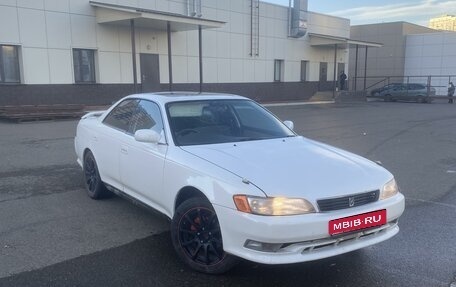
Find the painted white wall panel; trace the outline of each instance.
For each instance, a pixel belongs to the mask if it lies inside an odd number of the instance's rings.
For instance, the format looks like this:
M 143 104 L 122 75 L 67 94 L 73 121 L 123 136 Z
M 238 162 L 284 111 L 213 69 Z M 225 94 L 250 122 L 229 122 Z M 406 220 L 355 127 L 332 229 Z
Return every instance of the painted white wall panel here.
M 120 52 L 127 52 L 131 53 L 131 38 L 130 29 L 127 27 L 126 27 L 120 26 L 122 27 L 118 27 L 119 47 Z M 140 31 L 136 31 L 136 37 L 137 41 L 135 42 L 139 42 L 138 38 L 140 33 L 138 32 Z
M 0 27 L 4 28 L 0 28 L 0 43 L 20 43 L 19 31 L 17 9 L 14 7 L 0 6 Z M 7 30 L 5 27 L 8 27 Z
M 203 63 L 203 78 L 205 83 L 216 83 L 218 82 L 217 73 L 217 59 L 215 58 L 204 58 Z
M 188 82 L 188 78 L 187 73 L 188 73 L 188 69 L 187 65 L 188 65 L 187 57 L 185 56 L 173 56 L 172 60 L 173 72 L 173 82 L 176 83 L 186 83 Z
M 255 61 L 253 60 L 245 60 L 243 64 L 244 70 L 244 82 L 254 82 L 255 80 Z
M 120 57 L 119 53 L 115 52 L 106 52 L 98 51 L 98 57 L 99 83 L 117 83 L 121 82 L 120 61 Z
M 208 30 L 203 32 L 203 56 L 206 57 L 217 57 L 217 32 L 216 32 L 212 30 Z
M 94 8 L 90 5 L 88 5 L 88 1 L 86 0 L 71 0 L 70 3 L 70 12 L 73 13 L 83 15 L 89 15 L 94 16 L 95 14 L 95 8 Z
M 259 60 L 255 60 L 254 68 L 255 74 L 255 78 L 254 78 L 256 82 L 265 82 L 266 80 L 266 63 L 270 63 L 269 61 Z
M 156 5 L 155 3 L 156 10 L 161 11 L 165 11 L 165 12 L 169 11 L 169 0 L 156 0 Z
M 71 36 L 70 15 L 66 13 L 50 12 L 46 12 L 46 22 L 47 40 L 47 44 L 49 48 L 53 48 L 70 49 L 71 45 Z
M 188 57 L 187 62 L 187 68 L 188 82 L 191 83 L 199 83 L 199 58 L 197 57 Z
M 15 0 L 0 0 L 0 5 L 12 6 L 16 6 L 17 5 L 17 1 Z
M 156 1 L 154 0 L 138 0 L 138 7 L 142 7 L 142 8 L 155 10 L 156 8 Z
M 45 10 L 49 11 L 64 12 L 69 13 L 70 9 L 70 0 L 45 0 Z
M 249 3 L 250 5 L 250 1 L 246 0 L 231 0 L 226 2 L 230 2 L 230 10 L 235 12 L 244 13 L 250 8 Z
M 188 31 L 187 34 L 186 39 L 187 37 L 187 49 L 186 54 L 191 57 L 192 56 L 198 56 L 199 54 L 199 44 L 198 31 Z M 204 32 L 206 31 L 203 31 L 203 40 L 204 38 L 205 34 Z
M 133 72 L 132 55 L 129 53 L 120 53 L 120 61 L 121 83 L 132 83 L 133 81 Z M 138 75 L 140 75 L 139 72 Z
M 232 59 L 230 65 L 231 72 L 230 75 L 231 82 L 239 82 L 239 83 L 244 81 L 244 75 L 243 60 L 236 59 Z
M 172 46 L 172 54 L 175 55 L 182 55 L 180 56 L 186 55 L 187 51 L 187 33 L 185 32 L 173 32 L 171 37 L 172 41 L 171 48 Z
M 169 74 L 168 63 L 168 59 L 167 55 L 160 54 L 159 57 L 160 75 L 160 82 L 164 84 L 165 83 L 169 83 Z
M 44 0 L 17 0 L 17 6 L 19 7 L 26 8 L 39 9 L 43 10 L 44 8 Z
M 176 13 L 184 15 L 188 14 L 187 13 L 187 5 L 183 3 L 173 1 L 169 1 L 169 10 L 167 11 L 172 11 L 172 13 Z
M 231 61 L 230 59 L 226 59 L 221 58 L 217 59 L 217 72 L 218 82 L 231 82 Z
M 70 50 L 56 49 L 49 49 L 48 52 L 49 57 L 50 83 L 53 84 L 70 84 L 74 82 L 73 74 L 72 57 Z
M 230 28 L 231 23 L 230 22 L 230 12 L 226 10 L 219 10 L 219 8 L 216 12 L 217 17 L 216 20 L 224 22 L 226 22 L 226 24 L 222 27 L 217 29 L 217 31 L 230 32 L 231 26 Z M 228 7 L 229 5 L 229 1 L 223 0 L 224 1 L 228 3 Z M 219 1 L 221 0 L 217 0 L 215 1 Z
M 444 43 L 447 44 L 456 44 L 456 32 L 446 32 L 444 35 Z
M 72 43 L 73 47 L 82 48 L 93 48 L 97 47 L 96 33 L 97 27 L 96 21 L 94 17 L 78 15 L 71 15 L 71 25 Z
M 230 57 L 232 58 L 236 58 L 238 59 L 243 58 L 247 55 L 244 52 L 244 35 L 240 34 L 231 34 L 229 43 L 230 47 Z
M 240 13 L 235 12 L 231 12 L 230 15 L 230 21 L 231 33 L 244 33 L 244 26 L 248 24 L 249 25 L 251 24 L 249 23 L 245 23 L 243 22 L 244 18 L 244 15 Z
M 221 32 L 217 32 L 217 41 L 216 39 L 217 52 L 216 56 L 219 58 L 229 58 L 230 56 L 230 33 Z
M 266 63 L 265 76 L 265 81 L 268 82 L 273 82 L 274 80 L 274 60 L 266 60 L 265 63 Z
M 217 1 L 215 0 L 201 0 L 202 6 L 205 7 L 216 8 L 217 6 Z
M 441 56 L 443 51 L 443 45 L 423 45 L 422 51 L 422 55 L 425 56 L 432 56 L 434 57 Z
M 112 25 L 96 25 L 97 41 L 98 45 L 96 46 L 98 47 L 100 51 L 113 52 L 119 52 L 120 50 L 119 36 L 118 29 L 116 26 Z
M 22 44 L 27 47 L 36 47 L 45 48 L 47 45 L 45 17 L 45 14 L 43 10 L 39 10 L 19 8 L 18 10 L 19 20 L 19 24 L 21 39 L 20 39 Z
M 230 9 L 230 2 L 232 1 L 222 0 L 212 0 L 217 2 L 217 9 L 222 10 L 224 10 L 229 11 Z
M 24 83 L 29 84 L 50 84 L 49 70 L 49 66 L 48 53 L 47 49 L 39 48 L 32 48 L 22 47 L 21 52 L 22 50 L 24 73 Z
M 202 17 L 206 19 L 210 19 L 215 20 L 217 19 L 217 10 L 213 8 L 202 6 Z

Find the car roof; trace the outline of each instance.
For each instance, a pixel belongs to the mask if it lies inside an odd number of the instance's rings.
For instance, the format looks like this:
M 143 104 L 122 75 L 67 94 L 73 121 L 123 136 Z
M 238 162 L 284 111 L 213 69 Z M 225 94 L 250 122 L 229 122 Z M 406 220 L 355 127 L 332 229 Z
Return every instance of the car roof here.
M 221 93 L 208 93 L 188 92 L 184 92 L 178 91 L 180 92 L 170 92 L 148 93 L 134 94 L 125 98 L 137 98 L 144 99 L 153 100 L 162 104 L 165 104 L 171 102 L 191 101 L 200 100 L 226 99 L 247 99 L 247 98 L 237 95 Z

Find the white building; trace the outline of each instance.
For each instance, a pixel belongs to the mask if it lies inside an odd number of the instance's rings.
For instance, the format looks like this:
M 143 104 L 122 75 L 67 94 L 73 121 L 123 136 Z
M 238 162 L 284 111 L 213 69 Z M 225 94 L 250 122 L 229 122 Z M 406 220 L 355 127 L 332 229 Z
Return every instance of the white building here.
M 406 42 L 405 67 L 405 74 L 410 77 L 413 82 L 425 82 L 430 81 L 430 84 L 436 88 L 437 95 L 446 95 L 448 84 L 451 80 L 456 85 L 456 32 L 438 32 L 427 34 L 408 35 Z
M 308 12 L 306 0 L 295 0 L 295 9 L 251 0 L 100 0 L 96 2 L 87 0 L 0 0 L 0 93 L 0 105 L 69 103 L 106 104 L 122 96 L 138 91 L 154 91 L 169 90 L 171 81 L 173 90 L 199 90 L 201 81 L 203 90 L 236 93 L 262 101 L 308 99 L 319 89 L 327 88 L 332 89 L 334 76 L 343 70 L 348 62 L 347 44 L 349 44 L 350 22 L 346 19 Z M 290 33 L 296 32 L 292 27 L 307 33 L 301 37 L 289 37 Z M 300 27 L 293 27 L 296 11 L 300 19 Z M 201 26 L 202 44 L 200 51 L 199 40 L 199 30 Z M 200 77 L 200 62 L 202 66 L 202 77 Z

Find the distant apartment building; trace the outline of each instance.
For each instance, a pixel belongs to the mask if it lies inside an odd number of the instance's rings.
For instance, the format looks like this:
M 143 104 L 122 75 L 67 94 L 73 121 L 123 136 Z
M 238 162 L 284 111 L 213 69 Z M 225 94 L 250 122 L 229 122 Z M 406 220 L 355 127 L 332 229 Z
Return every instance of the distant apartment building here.
M 446 31 L 456 31 L 456 16 L 452 15 L 443 15 L 438 17 L 430 19 L 429 24 L 429 28 Z

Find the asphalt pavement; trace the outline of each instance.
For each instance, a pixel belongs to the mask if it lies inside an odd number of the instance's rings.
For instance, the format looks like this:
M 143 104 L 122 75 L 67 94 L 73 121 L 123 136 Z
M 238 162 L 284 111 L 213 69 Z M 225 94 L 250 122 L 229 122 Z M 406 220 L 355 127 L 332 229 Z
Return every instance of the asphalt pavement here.
M 386 242 L 347 254 L 318 261 L 290 265 L 270 266 L 243 261 L 231 271 L 223 275 L 211 276 L 190 271 L 175 255 L 170 239 L 168 220 L 162 216 L 117 197 L 96 201 L 89 199 L 84 192 L 81 170 L 75 161 L 73 142 L 77 121 L 58 121 L 15 124 L 0 122 L 0 286 L 426 286 L 456 286 L 456 105 L 370 102 L 354 104 L 335 104 L 268 107 L 283 120 L 294 120 L 296 133 L 357 153 L 372 160 L 380 161 L 394 174 L 406 199 L 406 210 L 399 223 L 401 230 L 399 234 Z

